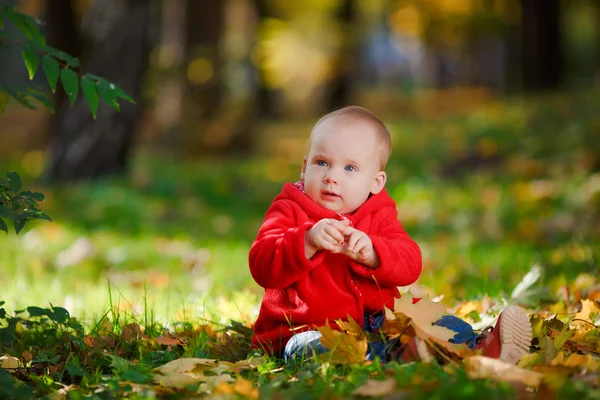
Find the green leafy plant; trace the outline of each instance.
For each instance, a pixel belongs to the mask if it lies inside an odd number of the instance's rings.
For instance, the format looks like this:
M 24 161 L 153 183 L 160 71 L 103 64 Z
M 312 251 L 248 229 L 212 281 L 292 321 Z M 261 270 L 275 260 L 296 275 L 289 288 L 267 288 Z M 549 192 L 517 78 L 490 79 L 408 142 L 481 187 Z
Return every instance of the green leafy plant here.
M 21 53 L 30 81 L 34 78 L 38 70 L 41 60 L 41 68 L 53 93 L 55 92 L 59 79 L 72 107 L 77 97 L 80 88 L 94 118 L 96 117 L 100 99 L 116 110 L 120 110 L 119 98 L 134 104 L 136 102 L 118 86 L 101 77 L 88 72 L 80 76 L 75 70 L 80 67 L 79 59 L 59 50 L 47 45 L 45 40 L 38 27 L 38 22 L 35 18 L 17 11 L 13 8 L 8 6 L 0 6 L 0 46 L 13 46 L 21 49 Z M 51 112 L 55 111 L 52 103 L 45 92 L 29 86 L 22 88 L 0 85 L 0 117 L 2 116 L 9 99 L 14 99 L 28 108 L 37 109 L 36 103 L 40 104 Z M 5 21 L 9 21 L 19 33 L 14 34 L 6 29 Z
M 21 180 L 19 175 L 15 172 L 9 172 L 6 174 L 7 180 L 0 179 L 0 229 L 8 234 L 8 227 L 4 219 L 12 220 L 16 234 L 20 232 L 28 221 L 35 219 L 42 219 L 51 221 L 50 217 L 41 211 L 37 202 L 45 200 L 45 196 L 39 192 L 25 191 L 21 191 Z

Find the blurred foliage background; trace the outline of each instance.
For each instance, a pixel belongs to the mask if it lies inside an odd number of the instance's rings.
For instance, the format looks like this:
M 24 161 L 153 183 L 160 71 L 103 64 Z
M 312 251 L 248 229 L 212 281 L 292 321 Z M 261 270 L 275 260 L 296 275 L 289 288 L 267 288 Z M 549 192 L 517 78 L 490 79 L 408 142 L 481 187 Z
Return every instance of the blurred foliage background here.
M 72 108 L 58 90 L 54 97 L 56 115 L 10 103 L 0 124 L 0 171 L 18 170 L 26 187 L 47 194 L 43 209 L 55 222 L 31 222 L 20 235 L 0 238 L 0 297 L 15 308 L 30 305 L 60 304 L 79 317 L 97 316 L 112 306 L 137 315 L 150 310 L 166 320 L 204 317 L 253 321 L 262 292 L 249 275 L 246 255 L 266 210 L 284 182 L 298 179 L 309 129 L 322 114 L 351 103 L 370 108 L 390 126 L 395 147 L 388 169 L 388 190 L 397 201 L 401 222 L 423 248 L 424 272 L 415 290 L 444 296 L 449 304 L 458 299 L 507 295 L 535 263 L 545 270 L 541 289 L 527 294 L 532 302 L 555 296 L 582 273 L 597 275 L 600 244 L 600 3 L 593 0 L 76 0 L 0 0 L 40 20 L 49 44 L 81 58 L 81 73 L 92 72 L 113 81 L 136 99 L 137 105 L 124 104 L 120 114 L 101 103 L 96 121 L 80 98 Z M 30 83 L 18 50 L 0 39 L 0 83 L 48 88 L 41 75 Z

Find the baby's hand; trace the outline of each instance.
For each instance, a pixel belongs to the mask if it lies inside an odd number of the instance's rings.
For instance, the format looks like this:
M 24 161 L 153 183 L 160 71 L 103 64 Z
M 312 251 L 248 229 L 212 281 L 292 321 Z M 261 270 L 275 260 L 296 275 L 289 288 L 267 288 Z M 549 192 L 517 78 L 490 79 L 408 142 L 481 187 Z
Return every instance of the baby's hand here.
M 342 232 L 346 238 L 342 253 L 351 259 L 368 267 L 374 269 L 379 267 L 379 258 L 374 248 L 371 240 L 367 234 L 348 225 Z
M 327 250 L 335 253 L 339 253 L 343 252 L 344 235 L 342 233 L 345 229 L 349 227 L 349 220 L 344 220 L 340 221 L 335 219 L 322 219 L 313 226 L 305 235 L 305 254 L 308 260 L 319 250 Z

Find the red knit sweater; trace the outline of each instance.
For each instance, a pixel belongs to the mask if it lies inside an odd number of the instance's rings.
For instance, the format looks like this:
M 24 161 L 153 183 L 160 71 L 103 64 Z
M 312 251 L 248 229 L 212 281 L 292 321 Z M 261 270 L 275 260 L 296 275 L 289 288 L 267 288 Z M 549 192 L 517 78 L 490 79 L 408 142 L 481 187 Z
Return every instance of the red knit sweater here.
M 355 212 L 343 217 L 316 204 L 295 185 L 287 182 L 267 212 L 264 221 L 250 250 L 249 263 L 251 273 L 256 282 L 266 290 L 255 326 L 252 341 L 254 348 L 261 348 L 270 353 L 278 352 L 294 333 L 324 325 L 327 319 L 332 323 L 337 319 L 347 320 L 349 315 L 362 326 L 364 311 L 373 312 L 382 311 L 383 305 L 393 308 L 393 298 L 399 295 L 397 287 L 414 283 L 420 275 L 422 266 L 420 249 L 404 230 L 397 218 L 396 204 L 384 189 L 381 193 L 372 196 Z M 305 233 L 318 221 L 325 218 L 349 218 L 355 228 L 368 234 L 379 257 L 380 265 L 377 269 L 370 269 L 341 254 L 319 251 L 310 260 L 306 258 L 304 247 Z

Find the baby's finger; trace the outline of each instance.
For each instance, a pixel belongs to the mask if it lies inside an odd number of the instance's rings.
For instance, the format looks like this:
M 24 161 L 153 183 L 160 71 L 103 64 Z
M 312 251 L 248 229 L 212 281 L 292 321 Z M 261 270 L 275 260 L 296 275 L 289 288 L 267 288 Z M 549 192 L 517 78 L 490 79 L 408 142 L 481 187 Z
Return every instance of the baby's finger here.
M 324 230 L 327 235 L 329 235 L 332 239 L 338 243 L 343 243 L 344 241 L 344 236 L 336 227 L 332 225 L 327 225 Z
M 329 223 L 330 223 L 331 226 L 335 227 L 338 231 L 342 232 L 343 231 L 350 226 L 350 221 L 346 219 L 339 221 L 341 220 L 337 220 L 331 219 Z
M 318 244 L 321 249 L 326 250 L 333 252 L 334 252 L 337 250 L 337 246 L 335 243 L 331 243 L 331 242 L 325 239 L 320 239 L 322 240 L 319 240 Z
M 360 238 L 360 236 L 356 230 L 355 232 L 351 234 L 348 240 L 348 250 L 355 253 L 357 252 L 357 243 L 359 242 Z

